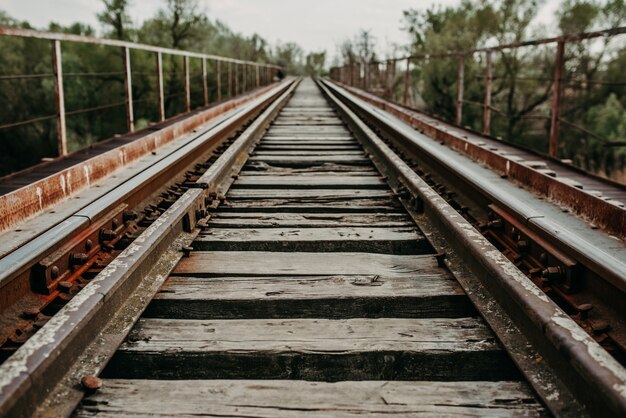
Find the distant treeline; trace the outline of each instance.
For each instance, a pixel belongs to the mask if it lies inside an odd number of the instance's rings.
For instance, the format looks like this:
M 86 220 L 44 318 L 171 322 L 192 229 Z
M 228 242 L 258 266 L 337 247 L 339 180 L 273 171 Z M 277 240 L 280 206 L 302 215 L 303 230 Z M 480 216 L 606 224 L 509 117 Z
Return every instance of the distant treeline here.
M 223 22 L 211 19 L 199 8 L 196 0 L 163 0 L 162 8 L 152 17 L 140 23 L 131 21 L 128 11 L 132 0 L 104 0 L 98 17 L 101 27 L 97 29 L 79 22 L 68 26 L 51 23 L 43 30 L 81 35 L 98 36 L 277 65 L 284 67 L 287 74 L 319 74 L 324 70 L 325 52 L 305 54 L 301 47 L 294 43 L 271 45 L 259 35 L 246 36 L 234 32 Z M 68 42 L 63 42 L 62 49 L 69 152 L 74 151 L 127 130 L 124 103 L 123 56 L 120 48 Z M 0 126 L 56 114 L 53 87 L 50 41 L 0 36 Z M 0 129 L 0 176 L 19 170 L 37 163 L 43 158 L 57 156 L 57 133 L 54 118 L 30 124 Z M 136 127 L 141 128 L 158 120 L 158 99 L 156 87 L 154 54 L 140 51 L 131 51 Z M 165 108 L 167 118 L 185 110 L 183 61 L 180 57 L 163 56 Z M 200 63 L 192 61 L 190 69 L 192 108 L 203 104 Z M 14 19 L 0 10 L 0 26 L 33 29 L 28 22 Z M 216 99 L 214 63 L 208 63 L 208 79 L 210 100 Z M 95 110 L 71 114 L 86 109 Z
M 561 117 L 562 121 L 559 139 L 559 157 L 572 159 L 579 167 L 626 183 L 626 34 L 578 42 L 566 43 Z M 413 41 L 409 45 L 397 46 L 381 57 L 376 54 L 376 42 L 370 32 L 364 31 L 343 43 L 340 51 L 344 62 L 371 62 L 395 56 L 468 50 L 481 47 L 512 43 L 554 35 L 554 27 L 546 28 L 536 23 L 538 14 L 545 2 L 530 0 L 464 0 L 454 7 L 433 6 L 424 11 L 405 10 L 403 28 Z M 501 51 L 493 54 L 492 135 L 541 152 L 547 152 L 550 124 L 549 120 L 556 51 L 555 43 Z M 412 88 L 409 93 L 409 104 L 449 120 L 454 121 L 458 58 L 432 59 L 414 60 L 411 69 Z M 572 34 L 622 26 L 626 23 L 626 6 L 624 0 L 565 0 L 554 16 L 555 25 L 561 34 Z M 481 130 L 484 92 L 484 53 L 466 57 L 465 69 L 463 124 Z M 396 93 L 402 97 L 404 67 L 397 70 Z

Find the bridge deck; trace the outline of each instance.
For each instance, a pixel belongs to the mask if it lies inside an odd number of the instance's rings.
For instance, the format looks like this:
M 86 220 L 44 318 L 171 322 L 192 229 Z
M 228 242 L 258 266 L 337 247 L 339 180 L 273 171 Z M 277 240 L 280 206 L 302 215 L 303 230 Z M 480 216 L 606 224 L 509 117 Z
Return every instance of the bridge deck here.
M 433 250 L 421 230 L 311 81 L 304 81 L 271 127 L 194 243 L 189 257 L 183 258 L 103 372 L 104 388 L 83 400 L 78 416 L 115 416 L 136 414 L 258 416 L 295 416 L 329 414 L 337 416 L 396 414 L 406 416 L 459 414 L 501 416 L 541 416 L 545 412 L 490 329 L 485 324 L 446 266 L 439 266 Z

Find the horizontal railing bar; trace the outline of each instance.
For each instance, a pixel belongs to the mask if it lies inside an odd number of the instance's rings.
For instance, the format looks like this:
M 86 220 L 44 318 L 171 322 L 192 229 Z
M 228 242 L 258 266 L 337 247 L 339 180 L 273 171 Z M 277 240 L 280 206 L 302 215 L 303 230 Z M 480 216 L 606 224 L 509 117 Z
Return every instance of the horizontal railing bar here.
M 0 129 L 4 129 L 31 124 L 41 122 L 43 121 L 52 119 L 56 117 L 56 115 L 47 115 L 49 116 L 44 116 L 27 120 L 3 125 L 0 125 Z
M 174 49 L 118 40 L 97 38 L 88 36 L 40 31 L 18 28 L 0 27 L 0 36 L 13 36 L 36 39 L 87 43 L 106 46 L 120 47 L 152 52 L 159 52 L 165 54 L 181 56 L 186 56 L 192 58 L 203 58 L 238 64 L 248 64 L 271 68 L 280 69 L 281 67 L 271 64 L 259 63 L 214 55 Z
M 26 74 L 4 75 L 0 75 L 0 80 L 25 79 L 32 78 L 41 78 L 52 77 L 55 75 L 52 73 L 42 73 L 40 74 Z
M 127 102 L 123 101 L 120 101 L 122 102 L 119 102 L 103 105 L 93 107 L 89 108 L 79 109 L 71 111 L 67 111 L 65 112 L 66 116 L 82 114 L 82 113 L 86 113 L 98 110 L 101 110 L 110 108 L 123 105 Z
M 387 62 L 394 62 L 406 60 L 437 58 L 447 58 L 460 57 L 477 53 L 493 51 L 499 51 L 524 47 L 541 45 L 546 44 L 562 42 L 574 42 L 601 37 L 611 37 L 622 34 L 626 34 L 626 26 L 619 27 L 590 32 L 586 32 L 525 41 L 498 45 L 496 46 L 453 51 L 437 53 L 426 53 L 416 54 L 400 57 L 368 62 L 371 64 L 379 64 Z

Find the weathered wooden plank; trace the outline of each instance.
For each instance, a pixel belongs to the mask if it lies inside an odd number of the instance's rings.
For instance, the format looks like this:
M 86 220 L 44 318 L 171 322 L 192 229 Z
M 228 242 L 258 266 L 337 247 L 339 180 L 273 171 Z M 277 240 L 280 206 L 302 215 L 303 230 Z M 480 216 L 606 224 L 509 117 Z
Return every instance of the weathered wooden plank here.
M 151 416 L 156 411 L 165 416 L 197 417 L 203 416 L 254 417 L 288 417 L 331 416 L 339 418 L 348 418 L 358 416 L 388 416 L 392 414 L 404 417 L 449 417 L 453 416 L 480 417 L 540 417 L 549 415 L 524 384 L 517 382 L 400 382 L 396 381 L 320 382 L 273 380 L 188 380 L 168 381 L 107 379 L 99 391 L 85 400 L 78 411 L 77 417 L 90 417 L 96 414 L 101 417 L 138 416 Z
M 202 278 L 192 277 L 170 277 L 145 311 L 144 317 L 180 319 L 311 318 L 339 319 L 360 317 L 369 318 L 454 318 L 476 316 L 473 306 L 460 287 L 446 271 L 423 272 L 411 278 L 405 277 L 388 278 L 379 276 L 307 276 Z
M 269 276 L 286 275 L 377 275 L 388 277 L 411 277 L 429 271 L 441 269 L 433 256 L 410 256 L 362 253 L 267 252 L 193 251 L 190 256 L 182 259 L 173 271 L 174 275 L 205 277 L 231 275 Z
M 289 228 L 324 227 L 335 227 L 366 226 L 375 225 L 379 227 L 405 227 L 414 225 L 413 221 L 405 214 L 386 214 L 314 213 L 301 214 L 291 213 L 240 213 L 216 212 L 210 217 L 209 227 L 240 228 L 283 227 Z
M 336 119 L 332 119 L 313 121 L 309 120 L 297 119 L 295 120 L 290 120 L 276 121 L 271 125 L 278 127 L 278 126 L 299 127 L 307 127 L 311 126 L 318 127 L 341 126 L 345 126 L 340 120 Z
M 245 228 L 228 229 L 224 228 L 210 228 L 199 235 L 193 243 L 193 248 L 202 251 L 259 251 L 318 252 L 366 252 L 404 255 L 433 253 L 432 247 L 423 235 L 414 227 L 392 228 L 348 227 L 336 228 L 261 228 L 257 229 Z
M 351 136 L 349 134 L 345 135 L 325 135 L 315 134 L 317 135 L 309 134 L 293 134 L 289 135 L 281 134 L 274 134 L 268 133 L 263 137 L 262 144 L 270 143 L 275 140 L 278 141 L 287 141 L 294 142 L 301 141 L 310 142 L 308 141 L 317 142 L 322 142 L 324 143 L 336 141 L 337 142 L 341 142 L 356 143 L 356 140 Z
M 288 150 L 255 150 L 255 152 L 251 155 L 256 156 L 283 156 L 287 157 L 296 156 L 298 157 L 303 156 L 313 156 L 324 157 L 338 155 L 344 155 L 364 157 L 364 152 L 361 150 L 344 150 L 322 151 Z
M 262 161 L 248 162 L 244 167 L 244 170 L 240 173 L 240 177 L 246 175 L 270 174 L 275 175 L 283 175 L 287 174 L 298 175 L 344 175 L 375 176 L 380 177 L 380 173 L 374 169 L 371 165 L 364 166 L 350 165 L 346 165 L 334 163 L 327 163 L 320 165 L 305 167 L 287 167 L 273 166 Z
M 331 162 L 334 163 L 340 163 L 346 165 L 368 165 L 372 164 L 369 159 L 362 157 L 347 155 L 331 155 L 322 157 L 318 156 L 297 155 L 291 156 L 259 156 L 253 155 L 249 157 L 249 162 L 262 161 L 271 165 L 294 167 L 320 165 Z
M 362 150 L 356 145 L 317 145 L 301 144 L 295 145 L 291 144 L 277 145 L 268 144 L 259 146 L 255 149 L 256 151 L 277 150 L 294 150 L 317 151 L 325 151 L 348 150 Z
M 247 200 L 243 199 L 230 201 L 226 200 L 219 206 L 219 210 L 224 211 L 255 211 L 310 212 L 349 212 L 353 211 L 360 212 L 386 212 L 403 211 L 403 209 L 398 201 L 390 199 L 380 198 L 321 198 L 317 199 L 313 198 L 284 198 L 282 199 L 262 199 L 264 200 L 253 199 Z
M 275 187 L 267 188 L 231 188 L 227 195 L 227 199 L 258 199 L 319 197 L 320 198 L 372 198 L 393 197 L 391 191 L 382 189 L 362 188 L 343 188 L 339 189 L 331 188 L 316 189 L 313 185 L 309 184 L 307 188 L 290 188 L 286 187 L 274 188 Z
M 349 176 L 341 174 L 333 174 L 326 176 L 322 176 L 318 174 L 311 174 L 313 175 L 281 176 L 272 175 L 268 176 L 253 176 L 239 177 L 234 183 L 234 187 L 259 188 L 265 188 L 269 187 L 278 188 L 280 187 L 292 189 L 297 188 L 325 188 L 338 189 L 343 188 L 352 189 L 356 187 L 362 188 L 385 189 L 389 190 L 389 186 L 379 176 Z
M 105 377 L 128 378 L 197 379 L 214 378 L 282 378 L 331 381 L 388 379 L 399 380 L 507 380 L 519 377 L 515 367 L 495 341 L 492 334 L 480 319 L 474 318 L 361 318 L 334 320 L 320 319 L 280 319 L 180 320 L 144 318 L 139 321 L 116 353 L 104 373 Z

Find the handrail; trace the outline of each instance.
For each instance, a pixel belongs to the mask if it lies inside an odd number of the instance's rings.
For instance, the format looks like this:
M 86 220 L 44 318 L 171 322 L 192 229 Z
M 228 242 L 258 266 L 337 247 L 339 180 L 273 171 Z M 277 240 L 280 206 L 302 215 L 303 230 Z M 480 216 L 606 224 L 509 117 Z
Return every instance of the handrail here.
M 402 104 L 408 107 L 408 94 L 411 81 L 411 62 L 417 60 L 426 60 L 436 58 L 457 58 L 458 64 L 455 104 L 455 125 L 462 126 L 463 104 L 469 102 L 463 98 L 464 92 L 464 77 L 465 59 L 479 53 L 484 53 L 485 63 L 483 116 L 482 131 L 484 135 L 491 135 L 491 112 L 495 110 L 491 103 L 493 93 L 492 86 L 494 81 L 492 56 L 494 52 L 531 46 L 550 44 L 556 44 L 555 56 L 554 75 L 548 87 L 550 94 L 550 126 L 548 155 L 553 158 L 558 158 L 558 144 L 561 122 L 583 131 L 579 126 L 565 121 L 561 116 L 561 99 L 564 87 L 569 85 L 568 81 L 563 78 L 565 59 L 565 43 L 603 37 L 607 38 L 626 33 L 626 26 L 622 26 L 590 32 L 585 32 L 504 44 L 495 46 L 436 53 L 423 53 L 391 58 L 383 60 L 372 60 L 368 62 L 352 61 L 341 66 L 331 68 L 331 78 L 348 85 L 360 87 L 367 91 L 372 77 L 372 65 L 375 73 L 380 79 L 377 83 L 383 87 L 385 97 L 389 98 L 392 87 L 389 80 L 395 80 L 397 63 L 406 61 L 404 72 Z M 380 70 L 379 64 L 384 64 L 384 71 Z
M 215 62 L 217 101 L 221 101 L 223 87 L 227 87 L 227 97 L 232 97 L 271 83 L 282 67 L 272 64 L 242 60 L 214 55 L 104 38 L 9 27 L 0 27 L 0 36 L 25 38 L 52 41 L 52 72 L 48 74 L 3 75 L 1 79 L 16 79 L 49 76 L 54 79 L 54 91 L 56 114 L 51 117 L 34 117 L 27 120 L 14 121 L 0 125 L 0 129 L 11 128 L 28 124 L 38 123 L 50 119 L 56 119 L 58 156 L 62 157 L 68 154 L 66 117 L 88 111 L 111 107 L 111 105 L 93 106 L 88 109 L 78 109 L 67 113 L 65 107 L 61 42 L 74 42 L 122 48 L 123 70 L 118 73 L 123 76 L 124 90 L 124 99 L 115 105 L 126 105 L 127 129 L 129 133 L 134 132 L 135 128 L 134 106 L 132 82 L 131 50 L 150 52 L 155 54 L 156 62 L 156 85 L 158 100 L 158 122 L 165 122 L 165 100 L 168 96 L 164 96 L 163 54 L 177 56 L 184 58 L 184 87 L 185 107 L 184 113 L 191 112 L 191 96 L 190 59 L 201 60 L 203 103 L 205 107 L 209 105 L 209 87 L 207 83 L 207 60 Z M 227 83 L 222 83 L 222 73 L 227 73 Z M 76 74 L 65 73 L 67 76 Z
M 195 58 L 202 58 L 234 63 L 241 64 L 251 64 L 270 68 L 281 69 L 282 67 L 276 65 L 264 63 L 259 63 L 252 61 L 242 60 L 214 55 L 175 49 L 139 43 L 111 39 L 80 35 L 60 33 L 8 27 L 0 27 L 0 36 L 12 36 L 45 40 L 89 43 L 93 44 L 134 49 L 165 54 L 184 56 Z

